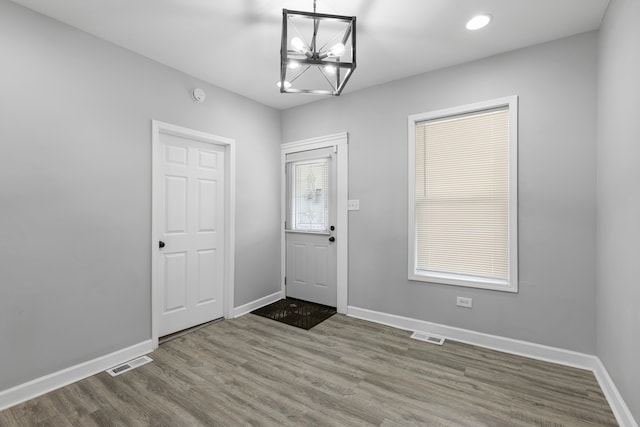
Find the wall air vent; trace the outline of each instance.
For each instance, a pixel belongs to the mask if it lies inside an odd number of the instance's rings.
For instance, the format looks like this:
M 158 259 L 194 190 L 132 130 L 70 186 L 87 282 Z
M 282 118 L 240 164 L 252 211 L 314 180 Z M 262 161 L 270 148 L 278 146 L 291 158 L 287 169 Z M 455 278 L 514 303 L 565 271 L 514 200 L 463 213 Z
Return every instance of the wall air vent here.
M 113 377 L 117 376 L 123 373 L 153 361 L 150 357 L 146 356 L 142 356 L 114 367 L 105 371 Z
M 441 345 L 445 342 L 445 338 L 424 332 L 415 331 L 411 336 L 412 339 L 414 339 L 434 344 Z

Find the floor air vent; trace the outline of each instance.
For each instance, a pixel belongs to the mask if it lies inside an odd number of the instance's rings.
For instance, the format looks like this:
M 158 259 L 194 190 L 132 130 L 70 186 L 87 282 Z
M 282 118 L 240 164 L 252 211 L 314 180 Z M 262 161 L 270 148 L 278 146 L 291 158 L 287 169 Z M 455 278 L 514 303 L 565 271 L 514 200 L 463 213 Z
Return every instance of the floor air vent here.
M 150 357 L 146 356 L 142 356 L 107 370 L 105 371 L 113 377 L 117 376 L 123 373 L 153 361 Z
M 423 332 L 415 331 L 411 336 L 412 339 L 423 341 L 434 344 L 441 345 L 445 342 L 445 338 L 443 337 L 437 336 Z

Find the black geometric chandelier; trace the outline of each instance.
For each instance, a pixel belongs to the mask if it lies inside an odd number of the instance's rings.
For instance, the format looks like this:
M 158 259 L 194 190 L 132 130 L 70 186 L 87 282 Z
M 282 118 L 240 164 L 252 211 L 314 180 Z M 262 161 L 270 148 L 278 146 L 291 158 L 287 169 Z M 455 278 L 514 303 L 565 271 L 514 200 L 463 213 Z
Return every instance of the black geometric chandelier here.
M 356 67 L 356 17 L 324 14 L 316 13 L 316 0 L 313 1 L 313 12 L 294 11 L 283 9 L 283 16 L 281 46 L 281 71 L 278 86 L 281 93 L 300 93 L 339 96 Z

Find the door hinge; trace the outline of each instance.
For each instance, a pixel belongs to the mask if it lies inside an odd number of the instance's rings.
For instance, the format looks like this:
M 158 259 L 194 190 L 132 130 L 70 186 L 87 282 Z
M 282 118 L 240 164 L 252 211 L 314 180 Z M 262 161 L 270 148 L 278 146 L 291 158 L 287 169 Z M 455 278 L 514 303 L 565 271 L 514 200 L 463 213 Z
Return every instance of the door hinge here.
M 287 279 L 285 275 L 284 280 L 284 284 L 286 287 L 287 281 Z

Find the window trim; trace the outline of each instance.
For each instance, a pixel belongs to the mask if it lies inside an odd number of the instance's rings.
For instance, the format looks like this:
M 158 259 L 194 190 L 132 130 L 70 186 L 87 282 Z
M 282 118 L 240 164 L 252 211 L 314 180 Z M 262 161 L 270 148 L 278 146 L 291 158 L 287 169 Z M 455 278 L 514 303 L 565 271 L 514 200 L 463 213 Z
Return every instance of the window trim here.
M 408 280 L 484 289 L 518 293 L 518 213 L 517 209 L 518 201 L 518 99 L 517 95 L 500 98 L 429 112 L 412 115 L 408 117 Z M 429 272 L 417 272 L 417 245 L 415 209 L 415 153 L 416 145 L 415 134 L 417 125 L 425 121 L 475 113 L 501 107 L 508 107 L 509 113 L 509 228 L 509 266 L 508 279 L 505 281 L 458 274 Z

